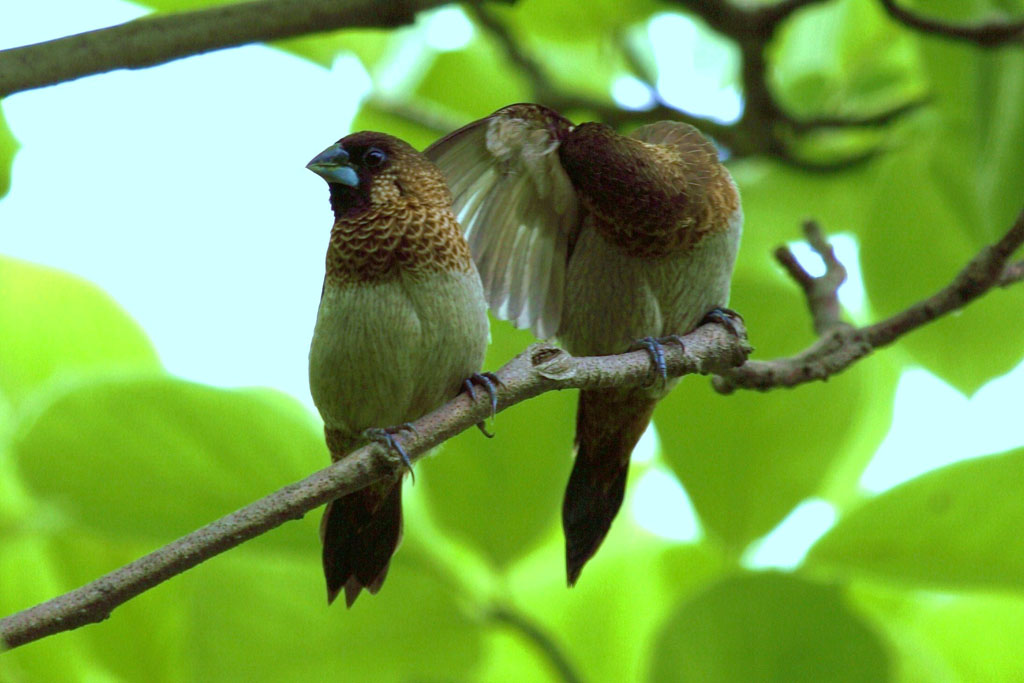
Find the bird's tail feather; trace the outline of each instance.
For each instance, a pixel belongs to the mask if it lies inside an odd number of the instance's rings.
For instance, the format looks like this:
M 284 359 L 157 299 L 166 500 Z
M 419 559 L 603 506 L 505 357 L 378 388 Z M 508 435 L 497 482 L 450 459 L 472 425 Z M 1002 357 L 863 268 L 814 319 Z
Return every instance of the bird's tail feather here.
M 333 602 L 343 587 L 347 606 L 351 607 L 363 588 L 375 595 L 385 580 L 391 559 L 400 541 L 402 532 L 401 479 L 379 481 L 363 489 L 328 503 L 325 509 L 320 531 L 323 548 L 323 567 L 327 585 L 328 603 Z
M 563 526 L 566 539 L 567 578 L 570 586 L 575 584 L 584 565 L 597 551 L 622 503 L 631 453 L 650 421 L 656 401 L 642 394 L 613 391 L 583 391 L 579 396 L 576 437 L 577 452 L 574 465 L 567 487 L 563 504 Z

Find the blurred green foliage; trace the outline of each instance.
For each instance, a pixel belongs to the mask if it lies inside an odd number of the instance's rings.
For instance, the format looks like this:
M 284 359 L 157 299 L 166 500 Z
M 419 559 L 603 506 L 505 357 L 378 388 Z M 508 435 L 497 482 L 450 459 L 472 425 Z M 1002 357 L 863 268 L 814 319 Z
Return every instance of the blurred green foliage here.
M 661 448 L 654 462 L 635 465 L 632 481 L 647 468 L 667 466 L 687 488 L 704 529 L 697 542 L 681 543 L 646 532 L 625 510 L 575 590 L 565 589 L 558 510 L 571 454 L 574 396 L 551 393 L 502 413 L 493 442 L 467 431 L 419 466 L 420 482 L 406 492 L 407 534 L 382 592 L 349 610 L 324 608 L 314 516 L 285 526 L 141 595 L 100 624 L 57 635 L 0 657 L 0 681 L 85 680 L 531 680 L 642 681 L 1007 681 L 1019 676 L 1024 617 L 1020 450 L 947 466 L 873 498 L 861 494 L 856 482 L 890 425 L 895 384 L 903 367 L 919 363 L 968 393 L 1024 358 L 1024 286 L 996 292 L 827 382 L 769 394 L 718 395 L 701 378 L 688 378 L 659 408 L 655 417 Z M 290 397 L 263 390 L 220 390 L 167 377 L 143 331 L 102 292 L 75 277 L 0 257 L 0 612 L 8 614 L 69 590 L 323 465 L 328 461 L 316 418 Z M 871 164 L 833 175 L 811 174 L 765 159 L 745 159 L 730 166 L 744 194 L 746 229 L 732 303 L 745 316 L 758 359 L 793 353 L 813 339 L 800 295 L 768 257 L 774 245 L 799 238 L 799 221 L 813 215 L 830 231 L 853 234 L 859 241 L 869 307 L 858 316 L 875 320 L 931 293 L 1009 225 L 1024 196 L 1024 50 L 981 50 L 913 33 L 891 22 L 870 0 L 834 0 L 795 14 L 773 44 L 771 83 L 792 113 L 809 116 L 877 111 L 927 93 L 928 107 L 870 138 L 889 150 Z M 354 31 L 285 41 L 281 47 L 324 65 L 343 51 L 357 56 L 374 77 L 401 47 L 419 41 L 421 70 L 407 93 L 412 101 L 463 122 L 529 96 L 528 84 L 483 31 L 461 50 L 440 54 L 423 45 L 420 25 L 394 31 Z M 499 13 L 561 84 L 609 102 L 610 82 L 626 69 L 611 42 L 641 35 L 652 13 L 675 9 L 658 3 L 605 0 L 584 6 L 545 0 L 523 0 Z M 740 562 L 745 551 L 808 497 L 824 498 L 840 510 L 840 519 L 793 572 L 752 572 Z M 422 147 L 437 133 L 368 102 L 353 126 L 388 131 Z M 921 4 L 945 19 L 1021 10 L 1021 3 L 947 0 Z M 530 343 L 530 335 L 496 322 L 487 367 L 495 368 Z M 16 144 L 0 120 L 0 193 L 6 190 Z M 146 3 L 161 11 L 207 6 L 210 0 L 160 0 Z M 847 132 L 809 143 L 835 147 Z

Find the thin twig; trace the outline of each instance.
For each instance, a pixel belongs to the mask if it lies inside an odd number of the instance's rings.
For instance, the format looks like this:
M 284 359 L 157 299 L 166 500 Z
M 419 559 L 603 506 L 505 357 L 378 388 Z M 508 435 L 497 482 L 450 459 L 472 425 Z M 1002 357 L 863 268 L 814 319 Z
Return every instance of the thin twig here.
M 847 270 L 838 260 L 831 245 L 825 239 L 820 227 L 815 221 L 806 221 L 803 226 L 807 242 L 822 260 L 826 268 L 826 273 L 819 277 L 812 277 L 796 259 L 788 247 L 783 246 L 778 248 L 775 253 L 776 258 L 803 290 L 808 301 L 814 328 L 817 334 L 822 335 L 841 323 L 841 308 L 838 297 L 838 289 L 847 277 Z
M 1004 287 L 1024 280 L 1024 260 L 1007 264 L 1008 259 L 1024 244 L 1024 209 L 1013 225 L 998 242 L 982 249 L 956 276 L 951 283 L 935 294 L 880 322 L 860 328 L 841 322 L 832 307 L 837 306 L 836 291 L 841 283 L 836 270 L 838 263 L 834 258 L 825 256 L 827 271 L 821 278 L 811 278 L 790 255 L 783 254 L 780 260 L 807 295 L 816 328 L 821 336 L 811 347 L 793 356 L 769 361 L 750 361 L 713 379 L 713 385 L 720 393 L 730 393 L 738 389 L 768 390 L 780 387 L 793 387 L 810 381 L 823 380 L 844 370 L 877 349 L 892 343 L 904 335 L 942 316 L 962 308 L 995 287 Z M 824 242 L 814 245 L 816 238 L 812 238 L 812 246 L 821 255 Z

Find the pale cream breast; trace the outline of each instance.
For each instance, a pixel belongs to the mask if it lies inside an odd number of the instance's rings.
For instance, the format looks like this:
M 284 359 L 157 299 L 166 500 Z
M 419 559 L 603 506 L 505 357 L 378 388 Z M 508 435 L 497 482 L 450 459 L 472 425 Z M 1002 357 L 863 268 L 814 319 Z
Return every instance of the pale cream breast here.
M 568 267 L 566 289 L 567 301 L 557 338 L 575 355 L 599 355 L 623 352 L 637 339 L 688 333 L 714 307 L 727 305 L 732 272 L 742 228 L 742 212 L 737 208 L 724 230 L 707 235 L 693 250 L 682 255 L 656 259 L 632 256 L 624 253 L 585 222 Z
M 310 352 L 310 385 L 313 398 L 327 426 L 353 435 L 370 427 L 390 426 L 418 418 L 456 395 L 463 380 L 481 368 L 488 339 L 488 324 L 480 279 L 474 270 L 467 272 L 436 272 L 414 276 L 404 273 L 385 281 L 352 287 L 327 285 L 322 299 Z

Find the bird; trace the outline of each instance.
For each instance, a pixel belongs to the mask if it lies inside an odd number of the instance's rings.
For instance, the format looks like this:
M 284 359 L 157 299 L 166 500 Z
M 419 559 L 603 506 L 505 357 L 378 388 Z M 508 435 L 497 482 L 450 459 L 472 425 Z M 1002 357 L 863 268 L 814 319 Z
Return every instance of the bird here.
M 713 145 L 697 128 L 682 122 L 662 121 L 645 125 L 624 136 L 601 122 L 575 124 L 554 110 L 524 102 L 505 107 L 446 135 L 423 151 L 444 173 L 453 195 L 453 208 L 463 227 L 494 315 L 545 339 L 553 337 L 572 355 L 610 355 L 644 347 L 652 356 L 654 376 L 645 388 L 582 390 L 577 407 L 574 462 L 562 504 L 568 586 L 575 585 L 585 564 L 598 550 L 622 504 L 631 453 L 649 423 L 657 403 L 679 380 L 665 378 L 663 344 L 682 343 L 681 337 L 708 319 L 720 322 L 736 333 L 736 313 L 726 308 L 743 222 L 738 190 Z
M 348 134 L 313 158 L 306 167 L 328 182 L 333 219 L 326 259 L 326 272 L 309 354 L 309 379 L 312 398 L 324 422 L 325 438 L 333 462 L 365 443 L 377 440 L 397 450 L 411 472 L 408 457 L 395 435 L 458 394 L 463 386 L 473 395 L 473 381 L 482 383 L 494 399 L 493 384 L 479 373 L 489 339 L 489 324 L 482 284 L 452 210 L 450 193 L 440 170 L 408 143 L 383 132 L 365 131 Z M 343 589 L 350 608 L 363 589 L 374 595 L 381 588 L 402 534 L 401 486 L 404 472 L 327 503 L 321 523 L 322 557 L 329 605 Z

